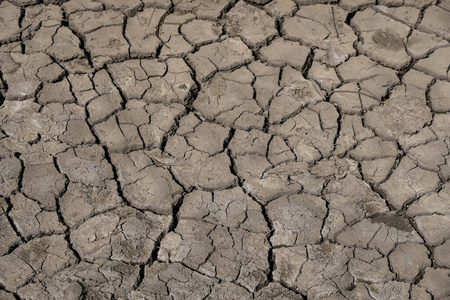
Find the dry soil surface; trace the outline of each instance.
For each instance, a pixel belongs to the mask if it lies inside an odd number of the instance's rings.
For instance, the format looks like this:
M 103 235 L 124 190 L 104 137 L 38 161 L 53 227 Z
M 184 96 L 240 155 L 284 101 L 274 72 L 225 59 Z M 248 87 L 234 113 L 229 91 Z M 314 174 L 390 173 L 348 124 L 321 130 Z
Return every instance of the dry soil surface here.
M 0 0 L 0 299 L 69 300 L 173 300 L 320 299 L 417 300 L 450 299 L 450 0 L 38 0 Z

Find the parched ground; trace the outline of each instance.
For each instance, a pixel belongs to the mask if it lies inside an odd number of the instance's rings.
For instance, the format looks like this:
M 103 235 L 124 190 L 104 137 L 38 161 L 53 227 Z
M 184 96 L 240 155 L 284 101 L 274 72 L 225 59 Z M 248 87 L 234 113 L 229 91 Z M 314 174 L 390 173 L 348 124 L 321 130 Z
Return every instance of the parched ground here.
M 450 0 L 45 0 L 0 0 L 0 299 L 69 300 L 101 300 L 210 300 L 377 299 L 450 300 Z

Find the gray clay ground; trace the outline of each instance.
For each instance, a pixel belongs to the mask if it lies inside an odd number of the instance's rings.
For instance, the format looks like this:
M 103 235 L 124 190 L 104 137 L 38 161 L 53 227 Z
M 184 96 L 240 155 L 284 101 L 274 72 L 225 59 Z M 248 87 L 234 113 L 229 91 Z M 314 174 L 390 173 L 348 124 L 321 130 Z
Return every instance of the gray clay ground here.
M 450 0 L 69 0 L 0 0 L 0 299 L 69 300 L 94 299 L 127 300 L 210 300 L 377 299 L 450 300 Z

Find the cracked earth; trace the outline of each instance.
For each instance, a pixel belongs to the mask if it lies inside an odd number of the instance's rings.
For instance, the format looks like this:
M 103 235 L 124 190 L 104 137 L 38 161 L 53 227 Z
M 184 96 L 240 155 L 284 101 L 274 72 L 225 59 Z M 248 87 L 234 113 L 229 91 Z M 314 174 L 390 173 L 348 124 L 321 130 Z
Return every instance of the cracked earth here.
M 450 0 L 45 0 L 0 0 L 0 299 L 70 300 L 93 299 L 127 300 L 232 299 L 286 300 L 301 299 L 412 299 L 417 300 L 450 299 Z

